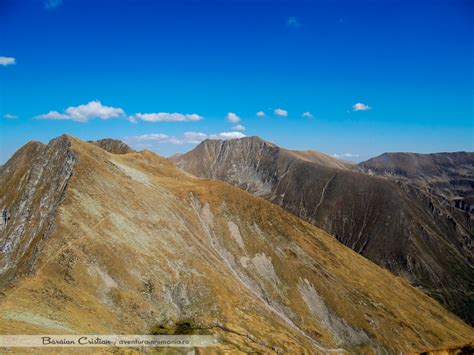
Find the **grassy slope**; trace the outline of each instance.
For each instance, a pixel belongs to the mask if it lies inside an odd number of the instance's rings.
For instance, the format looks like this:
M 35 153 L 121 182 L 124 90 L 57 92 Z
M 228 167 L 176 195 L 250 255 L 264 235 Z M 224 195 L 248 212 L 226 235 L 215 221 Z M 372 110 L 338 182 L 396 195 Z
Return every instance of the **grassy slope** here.
M 57 220 L 58 229 L 43 245 L 35 275 L 20 280 L 7 291 L 0 302 L 0 333 L 147 333 L 158 325 L 167 327 L 186 322 L 222 337 L 222 349 L 268 352 L 279 349 L 288 352 L 317 351 L 319 346 L 364 351 L 368 348 L 411 351 L 430 348 L 439 348 L 468 342 L 474 335 L 473 330 L 422 293 L 345 247 L 321 230 L 299 219 L 270 203 L 222 182 L 196 179 L 180 172 L 167 161 L 149 152 L 114 155 L 94 146 L 71 138 L 78 162 Z M 304 291 L 312 300 L 323 299 L 320 303 L 303 300 Z

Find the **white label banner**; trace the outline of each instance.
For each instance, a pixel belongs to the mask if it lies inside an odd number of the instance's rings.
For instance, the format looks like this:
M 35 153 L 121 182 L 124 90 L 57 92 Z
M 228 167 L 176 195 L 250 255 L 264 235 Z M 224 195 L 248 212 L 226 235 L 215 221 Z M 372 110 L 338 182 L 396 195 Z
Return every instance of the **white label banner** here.
M 213 346 L 218 344 L 217 338 L 210 335 L 0 335 L 0 348 L 19 347 L 135 347 L 206 347 Z

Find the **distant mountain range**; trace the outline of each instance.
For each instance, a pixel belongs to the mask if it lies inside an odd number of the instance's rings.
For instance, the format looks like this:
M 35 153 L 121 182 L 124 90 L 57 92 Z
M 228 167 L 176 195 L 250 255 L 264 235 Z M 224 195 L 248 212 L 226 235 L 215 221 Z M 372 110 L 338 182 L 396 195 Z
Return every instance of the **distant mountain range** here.
M 172 158 L 178 167 L 198 177 L 222 180 L 266 199 L 333 235 L 345 245 L 395 274 L 401 276 L 423 290 L 472 325 L 474 321 L 474 270 L 472 244 L 473 240 L 472 199 L 474 195 L 474 153 L 407 154 L 403 153 L 385 154 L 357 165 L 343 162 L 319 152 L 311 151 L 300 152 L 284 149 L 255 136 L 231 140 L 205 140 L 189 153 Z
M 135 152 L 114 141 L 86 142 L 64 135 L 46 145 L 36 142 L 25 144 L 0 170 L 0 208 L 9 210 L 10 220 L 0 225 L 0 334 L 213 334 L 219 342 L 213 353 L 271 353 L 288 354 L 345 352 L 354 353 L 386 353 L 415 352 L 466 346 L 474 339 L 474 330 L 421 291 L 346 247 L 324 231 L 269 202 L 223 182 L 197 178 L 176 168 L 171 162 L 148 151 Z M 447 213 L 435 199 L 428 213 L 422 208 L 432 200 L 416 187 L 404 187 L 393 181 L 352 171 L 352 167 L 316 153 L 293 153 L 258 139 L 224 142 L 205 142 L 189 155 L 180 158 L 180 165 L 196 172 L 210 171 L 275 202 L 313 222 L 321 221 L 337 230 L 339 240 L 353 238 L 357 250 L 383 253 L 387 265 L 403 270 L 414 278 L 432 274 L 425 269 L 428 259 L 439 278 L 453 277 L 463 281 L 469 280 L 463 255 L 468 252 L 455 243 L 460 236 L 450 233 L 451 241 L 442 232 L 452 232 L 444 216 L 437 221 L 430 219 L 432 214 Z M 461 275 L 445 269 L 444 259 L 434 248 L 442 246 L 444 255 L 453 259 L 453 266 Z M 409 262 L 420 274 L 405 266 L 407 254 Z M 392 238 L 398 237 L 400 242 L 391 242 L 382 229 Z
M 414 184 L 422 189 L 443 199 L 451 205 L 469 213 L 471 217 L 474 212 L 474 153 L 466 152 L 456 152 L 454 153 L 420 154 L 410 153 L 385 153 L 380 156 L 359 164 L 360 170 L 372 175 L 383 176 L 402 181 Z

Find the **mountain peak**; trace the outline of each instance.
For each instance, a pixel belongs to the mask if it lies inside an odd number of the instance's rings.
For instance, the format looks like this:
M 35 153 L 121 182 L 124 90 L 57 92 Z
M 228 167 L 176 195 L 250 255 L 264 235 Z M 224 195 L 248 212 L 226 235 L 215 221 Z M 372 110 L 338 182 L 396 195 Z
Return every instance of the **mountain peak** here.
M 220 179 L 279 205 L 299 217 L 327 231 L 352 249 L 398 275 L 405 275 L 410 281 L 431 293 L 441 302 L 468 321 L 474 321 L 469 300 L 469 287 L 474 277 L 469 273 L 471 252 L 465 241 L 472 239 L 472 231 L 469 213 L 474 210 L 472 191 L 472 164 L 459 165 L 461 160 L 469 162 L 469 158 L 463 154 L 426 156 L 407 154 L 387 154 L 378 159 L 358 165 L 347 163 L 316 151 L 294 151 L 267 144 L 259 138 L 250 137 L 236 140 L 205 144 L 175 159 L 177 166 L 189 173 L 202 178 Z M 449 186 L 455 187 L 457 192 L 443 200 L 414 185 L 401 185 L 391 179 L 369 176 L 380 166 L 380 173 L 411 175 L 424 173 L 433 175 L 431 188 L 443 191 Z M 444 271 L 446 280 L 440 281 L 434 268 Z M 412 245 L 423 245 L 422 250 L 413 251 Z M 446 202 L 452 200 L 451 205 L 459 209 L 453 210 Z M 448 178 L 438 174 L 449 171 Z M 441 177 L 447 182 L 440 187 Z M 450 265 L 457 265 L 457 271 Z
M 220 139 L 208 138 L 201 142 L 197 147 L 201 145 L 213 145 L 220 144 L 231 145 L 252 144 L 263 145 L 265 144 L 269 146 L 277 147 L 275 144 L 270 142 L 263 139 L 258 136 L 246 136 L 246 137 L 227 139 Z
M 2 210 L 6 209 L 11 217 L 6 225 L 3 220 L 0 229 L 0 247 L 2 254 L 0 261 L 0 286 L 8 283 L 17 275 L 31 269 L 37 257 L 34 251 L 38 244 L 41 237 L 46 237 L 51 232 L 56 211 L 64 196 L 64 192 L 74 169 L 76 157 L 71 148 L 72 142 L 77 139 L 67 135 L 62 135 L 51 140 L 47 145 L 37 142 L 29 142 L 24 146 L 9 160 L 0 168 L 0 206 Z
M 106 138 L 104 139 L 88 141 L 90 143 L 94 144 L 99 147 L 113 154 L 126 154 L 135 152 L 135 150 L 134 150 L 125 143 L 119 140 L 114 139 L 110 138 Z

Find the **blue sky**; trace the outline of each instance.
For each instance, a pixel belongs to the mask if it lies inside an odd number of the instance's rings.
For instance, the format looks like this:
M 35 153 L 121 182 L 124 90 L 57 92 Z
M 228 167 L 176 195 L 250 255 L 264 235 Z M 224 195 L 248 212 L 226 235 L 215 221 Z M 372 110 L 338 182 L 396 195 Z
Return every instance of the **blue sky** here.
M 323 0 L 318 1 L 222 0 L 207 1 L 81 0 L 0 0 L 0 163 L 6 161 L 14 151 L 29 140 L 46 141 L 65 132 L 85 140 L 109 137 L 123 139 L 138 149 L 147 148 L 165 156 L 189 150 L 203 138 L 226 138 L 255 135 L 292 149 L 314 149 L 346 159 L 361 160 L 389 151 L 437 152 L 442 151 L 474 150 L 473 95 L 473 40 L 474 2 L 466 0 L 425 1 L 379 0 L 375 1 Z

